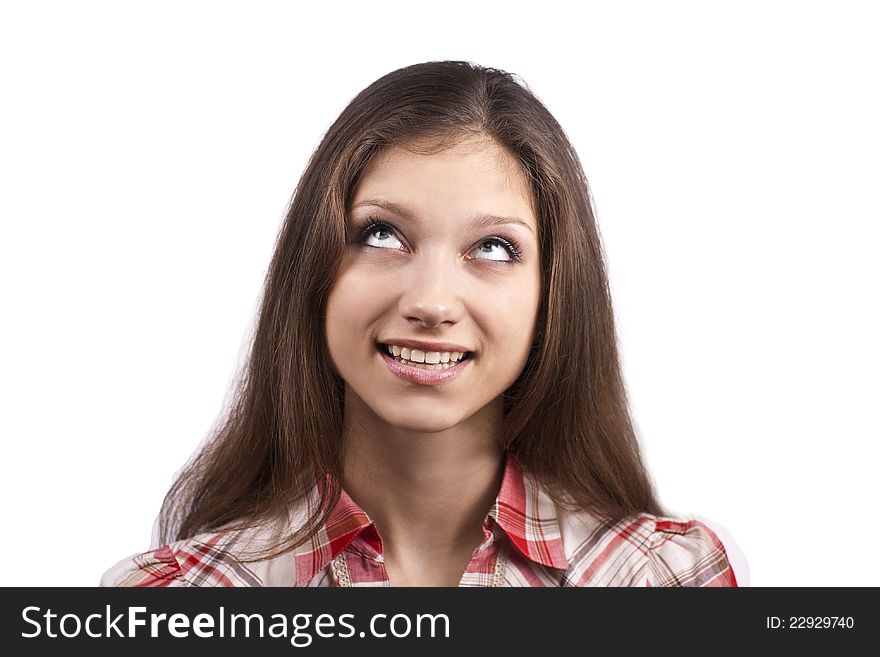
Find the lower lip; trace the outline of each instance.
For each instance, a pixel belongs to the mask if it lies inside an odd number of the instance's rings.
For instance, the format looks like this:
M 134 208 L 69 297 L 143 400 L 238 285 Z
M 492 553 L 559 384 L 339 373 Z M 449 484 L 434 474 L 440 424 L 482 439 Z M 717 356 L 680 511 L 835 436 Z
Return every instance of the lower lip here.
M 384 359 L 391 372 L 401 378 L 409 382 L 419 384 L 426 385 L 442 383 L 450 381 L 458 377 L 471 361 L 472 357 L 463 360 L 454 366 L 444 370 L 426 370 L 413 367 L 404 364 L 396 360 L 380 349 L 379 353 Z

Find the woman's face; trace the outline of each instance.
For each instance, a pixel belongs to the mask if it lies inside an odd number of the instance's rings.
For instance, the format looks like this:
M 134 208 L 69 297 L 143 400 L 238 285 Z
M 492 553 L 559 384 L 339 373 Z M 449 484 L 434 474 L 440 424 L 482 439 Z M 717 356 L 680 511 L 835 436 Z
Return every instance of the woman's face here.
M 490 140 L 468 140 L 436 154 L 418 154 L 397 146 L 389 149 L 365 171 L 346 216 L 350 242 L 326 305 L 326 334 L 332 363 L 346 384 L 346 407 L 360 409 L 397 428 L 431 433 L 459 426 L 499 397 L 520 375 L 533 342 L 541 288 L 537 225 L 528 184 L 515 159 Z M 453 344 L 470 353 L 461 363 L 452 367 Z M 407 346 L 407 340 L 428 345 L 409 344 L 407 349 L 386 351 L 386 345 Z

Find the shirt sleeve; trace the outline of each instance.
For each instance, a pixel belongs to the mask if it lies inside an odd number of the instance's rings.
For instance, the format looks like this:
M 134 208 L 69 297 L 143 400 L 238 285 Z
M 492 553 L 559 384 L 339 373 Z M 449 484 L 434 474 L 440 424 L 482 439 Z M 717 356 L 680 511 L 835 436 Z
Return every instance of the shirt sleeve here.
M 99 586 L 106 587 L 147 587 L 192 586 L 183 576 L 183 570 L 177 560 L 173 550 L 167 545 L 160 548 L 126 558 L 121 561 L 111 568 L 102 576 Z
M 735 576 L 723 544 L 716 534 L 705 524 L 697 520 L 680 520 L 657 518 L 648 553 L 647 586 L 656 587 L 737 587 Z

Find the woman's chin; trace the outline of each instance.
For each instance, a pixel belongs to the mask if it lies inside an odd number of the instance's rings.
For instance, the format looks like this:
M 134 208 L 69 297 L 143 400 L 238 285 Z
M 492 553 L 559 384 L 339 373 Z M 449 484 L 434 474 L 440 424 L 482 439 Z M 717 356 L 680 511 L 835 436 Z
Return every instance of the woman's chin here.
M 384 416 L 385 421 L 390 425 L 401 430 L 423 433 L 435 433 L 447 430 L 457 425 L 462 419 L 454 415 L 450 414 L 447 409 L 439 409 L 435 411 L 420 411 L 417 417 L 412 411 L 394 412 Z

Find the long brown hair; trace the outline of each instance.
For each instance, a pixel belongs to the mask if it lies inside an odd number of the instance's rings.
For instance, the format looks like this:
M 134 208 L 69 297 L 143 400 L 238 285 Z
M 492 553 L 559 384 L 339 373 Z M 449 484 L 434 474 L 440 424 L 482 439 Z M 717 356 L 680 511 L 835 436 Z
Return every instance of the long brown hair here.
M 528 88 L 510 73 L 465 62 L 445 61 L 413 65 L 384 75 L 357 95 L 328 130 L 310 160 L 295 191 L 280 232 L 266 278 L 251 348 L 231 402 L 208 442 L 171 486 L 160 515 L 160 540 L 170 542 L 222 527 L 244 528 L 281 516 L 308 497 L 317 481 L 319 500 L 297 531 L 282 538 L 265 553 L 280 554 L 307 540 L 323 523 L 339 496 L 342 471 L 343 382 L 332 366 L 325 340 L 324 308 L 347 242 L 345 216 L 354 190 L 365 168 L 388 146 L 425 138 L 441 148 L 469 135 L 488 135 L 515 156 L 531 185 L 538 223 L 542 268 L 542 295 L 536 340 L 521 375 L 505 393 L 503 447 L 564 506 L 591 510 L 614 521 L 641 512 L 663 515 L 640 455 L 623 385 L 603 253 L 592 210 L 588 184 L 577 155 L 557 121 Z

